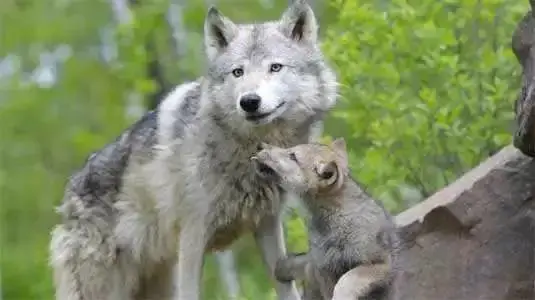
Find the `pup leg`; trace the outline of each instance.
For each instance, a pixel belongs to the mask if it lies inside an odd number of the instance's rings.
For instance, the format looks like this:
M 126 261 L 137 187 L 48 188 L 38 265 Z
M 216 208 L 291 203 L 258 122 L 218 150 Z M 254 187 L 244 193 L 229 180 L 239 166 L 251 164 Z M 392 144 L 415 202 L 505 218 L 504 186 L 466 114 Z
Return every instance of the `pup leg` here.
M 254 234 L 256 243 L 260 249 L 264 263 L 268 268 L 271 276 L 274 278 L 275 267 L 278 259 L 284 258 L 286 254 L 286 247 L 283 235 L 283 230 L 282 223 L 279 216 L 268 216 L 262 220 L 260 225 Z M 300 299 L 295 283 L 295 281 L 290 281 L 282 282 L 275 279 L 275 288 L 279 299 L 284 300 L 295 300 Z
M 118 299 L 125 300 L 132 299 L 132 287 L 135 286 L 134 271 L 126 271 L 131 274 L 128 278 L 121 269 L 117 259 L 115 247 L 95 231 L 90 232 L 86 229 L 82 231 L 69 231 L 61 225 L 54 229 L 50 246 L 50 262 L 53 269 L 57 300 L 113 300 Z
M 190 218 L 181 224 L 178 258 L 178 300 L 200 300 L 200 287 L 206 242 L 206 226 L 204 217 Z
M 306 267 L 309 262 L 309 258 L 307 253 L 290 253 L 287 257 L 280 259 L 277 261 L 274 273 L 276 279 L 280 281 L 290 281 L 305 278 L 305 271 Z
M 311 263 L 305 264 L 304 274 L 305 274 L 303 286 L 303 300 L 321 300 L 330 299 L 329 297 L 325 298 L 321 290 L 325 288 L 323 281 L 326 279 L 320 276 L 319 275 L 319 271 Z
M 285 258 L 278 260 L 275 270 L 275 277 L 280 281 L 303 280 L 303 299 L 308 300 L 324 300 L 320 287 L 320 281 L 318 281 L 318 275 L 314 272 L 317 272 L 310 262 L 310 258 L 308 253 L 291 253 Z
M 361 265 L 345 273 L 338 281 L 335 286 L 332 300 L 339 300 L 358 299 L 369 294 L 371 290 L 388 279 L 390 272 L 390 266 L 387 264 L 376 264 L 372 265 Z

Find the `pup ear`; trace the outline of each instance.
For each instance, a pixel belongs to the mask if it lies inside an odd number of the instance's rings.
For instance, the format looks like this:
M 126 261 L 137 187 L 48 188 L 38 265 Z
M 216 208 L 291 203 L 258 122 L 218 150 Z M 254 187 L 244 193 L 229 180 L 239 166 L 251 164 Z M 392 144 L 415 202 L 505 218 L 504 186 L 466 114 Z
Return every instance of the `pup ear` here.
M 319 177 L 324 180 L 328 180 L 329 182 L 334 179 L 335 180 L 338 175 L 338 167 L 335 161 L 331 161 L 327 163 L 322 163 L 317 166 L 316 171 Z
M 344 139 L 345 138 L 339 137 L 334 140 L 331 145 L 332 148 L 335 152 L 340 158 L 342 163 L 346 166 L 348 165 L 348 159 L 346 143 Z
M 294 40 L 300 42 L 316 43 L 318 34 L 318 24 L 312 8 L 307 4 L 306 0 L 294 0 L 282 15 L 280 22 L 280 29 L 285 35 Z
M 223 51 L 237 34 L 237 27 L 231 20 L 224 16 L 213 6 L 211 6 L 208 11 L 204 25 L 204 42 L 206 54 L 209 60 L 213 60 L 217 55 Z

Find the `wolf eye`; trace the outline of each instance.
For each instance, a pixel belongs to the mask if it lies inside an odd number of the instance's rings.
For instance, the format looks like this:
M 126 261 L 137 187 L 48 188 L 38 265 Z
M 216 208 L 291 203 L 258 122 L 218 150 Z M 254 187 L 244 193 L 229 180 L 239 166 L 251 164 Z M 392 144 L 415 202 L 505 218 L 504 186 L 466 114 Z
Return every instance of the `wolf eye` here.
M 283 65 L 278 63 L 275 63 L 270 65 L 270 72 L 278 72 L 282 69 Z
M 297 162 L 297 158 L 295 154 L 295 152 L 294 154 L 293 152 L 289 154 L 289 158 L 294 161 Z
M 233 76 L 237 78 L 242 76 L 244 72 L 242 68 L 236 68 L 232 70 L 232 72 Z

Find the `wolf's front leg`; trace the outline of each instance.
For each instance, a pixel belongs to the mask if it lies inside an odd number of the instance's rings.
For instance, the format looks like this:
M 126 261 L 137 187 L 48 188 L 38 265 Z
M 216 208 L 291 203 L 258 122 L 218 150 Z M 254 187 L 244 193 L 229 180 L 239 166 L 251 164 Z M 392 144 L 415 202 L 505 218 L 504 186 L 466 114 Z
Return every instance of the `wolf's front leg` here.
M 275 286 L 278 297 L 281 300 L 299 300 L 300 297 L 294 281 L 281 282 L 275 279 L 274 276 L 275 267 L 278 260 L 286 256 L 286 247 L 283 232 L 282 221 L 280 216 L 272 216 L 264 218 L 255 233 L 255 240 L 261 251 L 264 263 L 268 268 L 270 275 L 275 281 Z
M 179 243 L 178 258 L 178 282 L 177 286 L 178 298 L 175 296 L 177 300 L 200 300 L 200 288 L 206 242 L 206 230 L 204 218 L 188 218 L 188 222 L 182 222 L 181 226 Z

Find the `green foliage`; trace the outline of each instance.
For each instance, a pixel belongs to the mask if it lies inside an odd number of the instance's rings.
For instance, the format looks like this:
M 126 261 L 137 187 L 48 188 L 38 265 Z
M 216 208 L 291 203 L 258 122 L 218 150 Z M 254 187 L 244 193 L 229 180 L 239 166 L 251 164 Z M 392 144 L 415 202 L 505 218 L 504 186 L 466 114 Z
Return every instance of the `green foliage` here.
M 342 101 L 333 116 L 345 121 L 346 130 L 336 132 L 350 139 L 351 159 L 354 174 L 394 212 L 403 209 L 452 181 L 511 140 L 509 125 L 512 119 L 512 103 L 519 87 L 519 68 L 510 49 L 511 34 L 518 21 L 527 9 L 527 2 L 511 3 L 505 0 L 429 1 L 393 0 L 386 6 L 380 6 L 377 1 L 337 1 L 333 5 L 340 13 L 338 21 L 328 27 L 324 48 L 340 76 Z
M 308 243 L 306 231 L 306 225 L 303 219 L 298 215 L 296 211 L 292 210 L 292 214 L 287 219 L 285 224 L 287 229 L 286 238 L 289 250 L 293 252 L 303 252 L 308 250 Z

